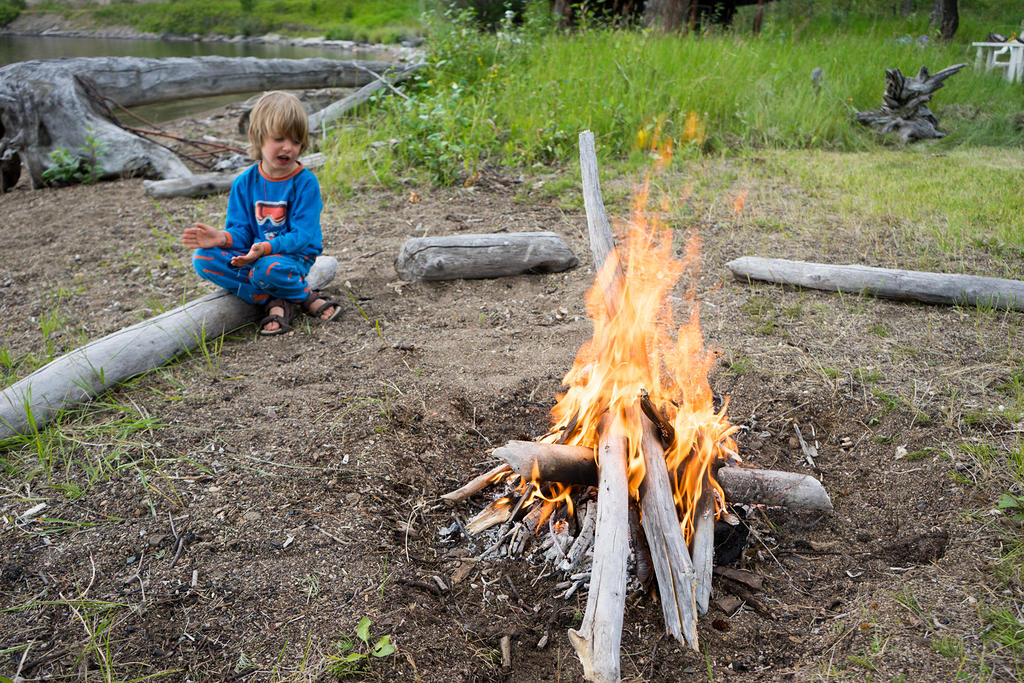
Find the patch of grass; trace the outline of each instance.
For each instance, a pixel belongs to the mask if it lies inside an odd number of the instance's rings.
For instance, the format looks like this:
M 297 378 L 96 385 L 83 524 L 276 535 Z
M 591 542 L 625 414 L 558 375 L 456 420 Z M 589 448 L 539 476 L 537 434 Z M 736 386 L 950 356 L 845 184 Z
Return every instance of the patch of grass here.
M 28 433 L 12 436 L 0 441 L 0 460 L 5 470 L 30 483 L 42 477 L 47 485 L 71 498 L 79 497 L 95 482 L 108 479 L 124 469 L 134 467 L 139 461 L 148 459 L 149 443 L 144 437 L 159 425 L 157 420 L 142 414 L 137 408 L 101 400 L 83 408 L 61 412 L 43 429 L 34 429 Z
M 981 616 L 988 626 L 982 637 L 987 641 L 996 643 L 1016 657 L 1024 654 L 1024 619 L 1019 612 L 1006 607 L 981 609 Z

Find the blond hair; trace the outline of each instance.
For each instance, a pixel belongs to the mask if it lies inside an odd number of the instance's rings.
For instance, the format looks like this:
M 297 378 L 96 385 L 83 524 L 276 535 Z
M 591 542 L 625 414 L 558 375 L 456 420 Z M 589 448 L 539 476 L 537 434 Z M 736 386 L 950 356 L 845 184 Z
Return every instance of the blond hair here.
M 294 95 L 281 91 L 270 91 L 262 95 L 251 111 L 249 122 L 250 156 L 257 161 L 261 161 L 261 148 L 267 137 L 280 136 L 287 137 L 300 141 L 302 151 L 309 145 L 308 128 L 308 119 L 306 111 L 299 99 Z

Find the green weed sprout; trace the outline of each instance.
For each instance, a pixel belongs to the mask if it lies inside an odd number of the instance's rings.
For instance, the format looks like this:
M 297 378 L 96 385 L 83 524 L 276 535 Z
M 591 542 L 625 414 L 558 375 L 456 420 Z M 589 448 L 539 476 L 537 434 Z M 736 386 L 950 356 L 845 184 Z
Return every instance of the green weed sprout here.
M 365 670 L 368 662 L 368 657 L 383 658 L 388 657 L 396 651 L 395 647 L 390 641 L 390 635 L 383 635 L 370 645 L 370 628 L 371 621 L 368 617 L 364 616 L 359 622 L 356 628 L 356 640 L 345 637 L 331 645 L 339 652 L 328 656 L 329 664 L 328 668 L 330 672 L 339 677 L 355 675 Z

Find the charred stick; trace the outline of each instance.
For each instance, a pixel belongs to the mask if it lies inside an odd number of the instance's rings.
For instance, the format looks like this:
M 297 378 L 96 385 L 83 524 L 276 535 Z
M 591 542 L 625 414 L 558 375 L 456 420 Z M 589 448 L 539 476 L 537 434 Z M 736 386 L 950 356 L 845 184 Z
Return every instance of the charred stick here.
M 631 498 L 629 508 L 629 515 L 630 537 L 636 562 L 636 575 L 644 591 L 647 591 L 654 576 L 654 572 L 650 549 L 641 526 L 639 506 Z
M 649 394 L 646 389 L 642 389 L 640 396 L 640 406 L 645 416 L 656 426 L 663 448 L 667 448 L 674 442 L 675 436 L 675 431 L 672 425 L 655 405 L 651 400 Z
M 508 465 L 503 463 L 495 466 L 490 470 L 482 474 L 475 477 L 458 489 L 442 496 L 443 500 L 451 504 L 455 504 L 471 497 L 489 485 L 512 471 Z

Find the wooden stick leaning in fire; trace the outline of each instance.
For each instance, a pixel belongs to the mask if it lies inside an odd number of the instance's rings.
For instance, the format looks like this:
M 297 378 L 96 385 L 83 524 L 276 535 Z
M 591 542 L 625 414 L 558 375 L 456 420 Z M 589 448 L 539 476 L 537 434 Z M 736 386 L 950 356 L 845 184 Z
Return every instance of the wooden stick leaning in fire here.
M 628 450 L 625 435 L 613 417 L 605 413 L 599 427 L 599 486 L 593 568 L 585 613 L 579 629 L 570 629 L 569 637 L 584 667 L 584 674 L 587 680 L 612 683 L 620 680 L 620 649 L 622 625 L 624 616 L 627 558 L 629 553 L 628 536 L 628 504 L 629 498 L 626 463 Z
M 675 501 L 661 448 L 652 423 L 645 420 L 647 426 L 642 446 L 647 474 L 652 480 L 644 479 L 641 488 L 642 525 L 649 545 L 662 604 L 662 610 L 667 633 L 696 651 L 698 647 L 696 629 L 696 609 L 693 592 L 693 567 L 675 510 Z M 590 241 L 597 271 L 601 275 L 609 255 L 616 249 L 605 211 L 599 184 L 593 132 L 583 131 L 579 137 L 581 174 Z M 616 315 L 620 293 L 624 288 L 625 276 L 618 258 L 613 273 L 604 273 L 608 278 L 604 291 L 604 300 L 612 316 Z M 599 538 L 604 528 L 598 522 L 596 533 Z M 596 591 L 592 582 L 587 604 Z M 617 650 L 614 654 L 617 662 L 619 655 Z

